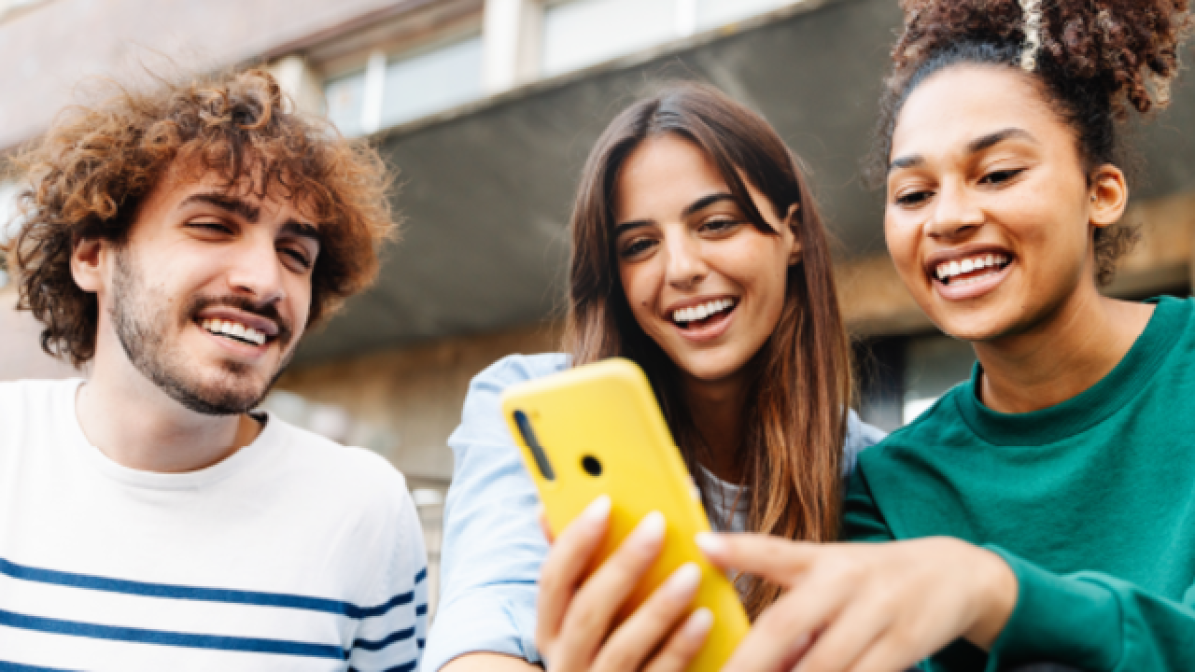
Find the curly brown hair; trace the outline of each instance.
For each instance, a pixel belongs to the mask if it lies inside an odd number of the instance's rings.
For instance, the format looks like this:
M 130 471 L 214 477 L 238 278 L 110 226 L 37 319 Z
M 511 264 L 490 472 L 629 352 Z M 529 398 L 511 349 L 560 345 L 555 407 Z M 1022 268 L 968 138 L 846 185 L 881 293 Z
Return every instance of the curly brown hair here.
M 196 175 L 217 174 L 228 189 L 249 187 L 258 194 L 293 201 L 318 222 L 320 251 L 312 273 L 311 325 L 332 314 L 346 298 L 370 285 L 378 273 L 378 248 L 397 230 L 387 195 L 392 178 L 377 152 L 363 141 L 347 141 L 327 121 L 298 112 L 269 72 L 257 69 L 204 76 L 154 77 L 150 85 L 136 89 L 105 81 L 110 93 L 95 103 L 69 107 L 60 114 L 44 136 L 12 157 L 10 167 L 26 185 L 18 194 L 20 225 L 13 239 L 1 248 L 18 282 L 19 308 L 31 311 L 42 324 L 41 345 L 46 352 L 79 366 L 94 357 L 98 311 L 97 298 L 75 285 L 70 266 L 72 252 L 81 239 L 102 239 L 123 245 L 141 203 L 172 168 Z
M 1179 46 L 1193 26 L 1187 0 L 1048 0 L 1041 3 L 1041 43 L 1034 72 L 1047 102 L 1075 133 L 1079 152 L 1089 174 L 1101 165 L 1122 163 L 1117 126 L 1127 118 L 1130 107 L 1143 114 L 1169 104 L 1170 82 L 1179 70 Z M 905 15 L 904 29 L 892 52 L 894 69 L 885 84 L 875 146 L 868 163 L 868 174 L 874 184 L 880 184 L 886 171 L 897 117 L 910 93 L 934 73 L 965 62 L 1019 68 L 1026 40 L 1024 12 L 1018 0 L 901 0 Z M 1113 278 L 1118 261 L 1140 238 L 1136 227 L 1120 224 L 1095 231 L 1096 281 L 1106 286 Z

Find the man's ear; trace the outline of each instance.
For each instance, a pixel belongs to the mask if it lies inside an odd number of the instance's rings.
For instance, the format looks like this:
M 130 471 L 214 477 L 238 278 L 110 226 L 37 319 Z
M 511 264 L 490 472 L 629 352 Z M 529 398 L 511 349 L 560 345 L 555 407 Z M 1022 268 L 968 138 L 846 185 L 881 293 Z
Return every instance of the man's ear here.
M 791 266 L 795 265 L 801 261 L 803 252 L 798 223 L 798 218 L 799 204 L 794 203 L 789 209 L 785 216 L 784 225 L 787 226 L 792 235 L 792 240 L 788 264 Z
M 86 292 L 95 293 L 103 289 L 108 276 L 107 265 L 112 252 L 111 244 L 98 238 L 85 238 L 75 243 L 71 258 L 71 271 L 75 283 Z

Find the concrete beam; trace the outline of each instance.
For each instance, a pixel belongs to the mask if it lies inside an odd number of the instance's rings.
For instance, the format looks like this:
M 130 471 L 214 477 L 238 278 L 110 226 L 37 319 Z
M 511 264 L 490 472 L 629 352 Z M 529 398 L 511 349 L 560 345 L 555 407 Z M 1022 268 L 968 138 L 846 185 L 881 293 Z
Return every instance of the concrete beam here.
M 539 64 L 542 16 L 543 9 L 540 0 L 486 0 L 483 19 L 484 56 L 483 61 L 483 82 L 486 92 L 490 94 L 502 93 L 534 80 L 539 75 Z

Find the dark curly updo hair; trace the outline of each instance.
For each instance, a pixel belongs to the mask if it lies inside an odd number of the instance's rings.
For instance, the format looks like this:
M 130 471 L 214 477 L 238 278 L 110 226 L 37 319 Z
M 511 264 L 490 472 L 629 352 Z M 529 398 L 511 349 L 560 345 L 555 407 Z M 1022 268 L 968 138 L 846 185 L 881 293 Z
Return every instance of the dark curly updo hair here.
M 1133 108 L 1142 114 L 1169 104 L 1170 82 L 1179 69 L 1178 47 L 1192 26 L 1187 0 L 1039 0 L 1024 2 L 1041 13 L 1027 16 L 1020 0 L 902 0 L 905 17 L 904 29 L 892 53 L 894 69 L 885 83 L 876 145 L 868 167 L 873 183 L 881 185 L 886 171 L 897 117 L 910 94 L 931 75 L 958 64 L 987 64 L 1013 68 L 1039 79 L 1046 102 L 1075 133 L 1080 157 L 1089 173 L 1103 165 L 1118 163 L 1118 126 Z M 1118 259 L 1129 250 L 1140 236 L 1134 227 L 1122 224 L 1094 231 L 1098 284 L 1105 285 L 1112 280 Z

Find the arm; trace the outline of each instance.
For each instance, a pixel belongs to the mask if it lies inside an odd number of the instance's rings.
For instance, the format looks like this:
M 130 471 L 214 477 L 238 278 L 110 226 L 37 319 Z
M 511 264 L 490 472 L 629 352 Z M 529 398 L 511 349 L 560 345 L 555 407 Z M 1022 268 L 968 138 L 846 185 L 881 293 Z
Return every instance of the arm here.
M 543 669 L 536 665 L 531 664 L 522 659 L 499 654 L 477 653 L 475 654 L 467 654 L 453 660 L 441 668 L 442 672 L 539 672 Z
M 545 355 L 533 358 L 515 357 L 502 360 L 477 376 L 471 383 L 462 415 L 462 423 L 448 441 L 455 454 L 454 479 L 446 502 L 442 556 L 442 596 L 425 654 L 423 670 L 435 672 L 453 660 L 465 661 L 465 654 L 492 653 L 504 662 L 516 659 L 537 663 L 541 660 L 534 644 L 536 594 L 540 568 L 548 548 L 538 524 L 539 499 L 501 416 L 499 395 L 509 385 L 563 368 L 563 356 L 552 362 Z

